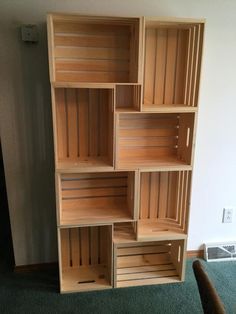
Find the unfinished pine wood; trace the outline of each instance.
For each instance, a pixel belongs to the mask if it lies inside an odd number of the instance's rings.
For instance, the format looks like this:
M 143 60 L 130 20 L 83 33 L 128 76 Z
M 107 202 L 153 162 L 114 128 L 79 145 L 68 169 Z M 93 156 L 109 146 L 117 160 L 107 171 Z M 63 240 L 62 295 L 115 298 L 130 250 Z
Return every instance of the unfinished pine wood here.
M 193 139 L 194 113 L 186 113 L 174 114 L 170 113 L 166 114 L 152 114 L 120 113 L 117 118 L 118 119 L 117 123 L 116 167 L 119 169 L 127 169 L 125 168 L 135 169 L 153 166 L 166 166 L 191 165 L 191 152 Z
M 50 52 L 52 67 L 51 81 L 68 82 L 138 82 L 138 70 L 140 65 L 139 52 L 141 48 L 139 45 L 140 19 L 136 18 L 124 19 L 109 19 L 86 18 L 78 16 L 71 19 L 66 19 L 62 16 L 49 15 L 48 20 L 48 28 Z
M 69 228 L 59 230 L 59 234 L 61 245 L 59 260 L 62 271 L 61 276 L 61 292 L 65 292 L 82 291 L 102 289 L 111 288 L 112 284 L 112 261 L 112 226 L 95 226 L 91 227 Z M 101 238 L 102 240 L 105 245 L 101 245 Z
M 113 166 L 113 113 L 114 109 L 113 98 L 113 89 L 89 89 L 83 88 L 79 89 L 67 88 L 59 88 L 55 90 L 55 104 L 56 124 L 55 137 L 57 141 L 57 161 L 59 169 L 65 163 L 73 167 L 78 167 L 82 165 L 98 166 L 102 165 Z
M 169 239 L 177 238 L 181 237 L 181 233 L 184 237 L 187 233 L 190 196 L 191 180 L 191 171 L 171 171 L 167 172 L 143 172 L 140 176 L 140 205 L 138 227 L 138 239 L 143 241 L 153 239 L 159 239 L 159 237 Z
M 110 288 L 179 282 L 184 280 L 186 245 L 190 199 L 190 190 L 195 139 L 204 25 L 204 20 L 181 19 L 129 18 L 49 14 L 48 19 L 48 34 L 50 77 L 52 89 L 52 96 L 56 181 L 59 266 L 61 292 L 75 292 Z
M 117 112 L 118 111 L 138 111 L 140 110 L 141 100 L 141 85 L 116 85 L 116 103 L 115 103 Z
M 58 224 L 62 225 L 92 224 L 112 222 L 127 221 L 134 219 L 135 201 L 136 198 L 133 186 L 134 182 L 134 176 L 132 173 L 124 172 L 108 172 L 106 173 L 87 173 L 61 174 L 59 178 L 61 189 L 60 194 L 60 198 L 58 202 L 59 206 L 58 210 L 60 219 Z
M 173 241 L 145 242 L 147 243 L 137 242 L 135 245 L 132 243 L 119 244 L 115 245 L 115 253 L 116 260 L 114 272 L 115 272 L 115 277 L 114 281 L 116 287 L 123 287 L 154 284 L 176 282 L 183 280 L 182 279 L 182 275 L 181 268 L 177 268 L 183 263 L 183 254 L 177 254 L 178 258 L 173 260 L 174 257 L 171 253 L 175 251 L 183 250 L 185 240 L 177 240 L 179 241 L 171 240 Z
M 159 108 L 166 107 L 178 107 L 191 106 L 196 107 L 198 99 L 199 79 L 201 63 L 201 57 L 204 23 L 180 25 L 172 23 L 167 25 L 155 25 L 147 22 L 145 32 L 145 46 L 144 69 L 144 79 L 143 110 L 147 110 L 152 111 Z

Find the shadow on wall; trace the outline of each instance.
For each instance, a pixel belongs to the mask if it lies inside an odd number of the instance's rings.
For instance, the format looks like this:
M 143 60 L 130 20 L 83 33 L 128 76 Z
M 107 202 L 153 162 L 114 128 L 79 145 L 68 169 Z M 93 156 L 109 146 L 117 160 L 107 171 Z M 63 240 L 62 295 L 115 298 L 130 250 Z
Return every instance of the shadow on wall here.
M 0 254 L 0 272 L 2 272 L 6 270 L 11 269 L 14 264 L 14 259 L 12 243 L 10 223 L 8 206 L 5 179 L 3 161 L 2 154 L 1 141 L 0 143 L 0 196 L 1 194 L 0 203 L 0 249 L 1 247 Z
M 48 68 L 46 24 L 37 25 L 39 32 L 39 42 L 34 44 L 21 41 L 19 24 L 12 26 L 10 32 L 11 40 L 6 50 L 15 49 L 8 58 L 8 63 L 4 69 L 8 76 L 8 83 L 5 91 L 4 104 L 5 116 L 10 121 L 4 123 L 6 134 L 11 137 L 12 141 L 3 143 L 7 146 L 12 145 L 11 149 L 6 146 L 6 151 L 11 151 L 11 156 L 6 156 L 6 177 L 9 171 L 8 185 L 9 203 L 16 265 L 31 264 L 54 261 L 56 260 L 56 228 L 54 180 L 53 142 L 50 89 Z M 8 103 L 12 106 L 7 110 Z

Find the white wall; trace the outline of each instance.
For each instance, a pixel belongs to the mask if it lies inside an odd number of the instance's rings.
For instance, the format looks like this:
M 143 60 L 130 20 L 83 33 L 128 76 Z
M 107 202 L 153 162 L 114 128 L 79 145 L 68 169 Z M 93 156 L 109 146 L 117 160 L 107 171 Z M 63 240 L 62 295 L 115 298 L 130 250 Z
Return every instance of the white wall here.
M 127 0 L 123 1 L 107 0 L 88 0 L 84 1 L 74 0 L 42 0 L 38 1 L 28 0 L 0 0 L 0 51 L 1 55 L 0 96 L 1 113 L 0 120 L 0 128 L 4 158 L 16 263 L 18 265 L 54 261 L 56 257 L 55 213 L 53 179 L 53 157 L 49 83 L 48 77 L 45 23 L 46 13 L 51 11 L 72 12 L 79 12 L 83 14 L 167 16 L 207 18 L 200 99 L 200 107 L 194 170 L 188 248 L 190 250 L 199 249 L 203 242 L 231 240 L 236 240 L 236 209 L 233 224 L 221 224 L 222 210 L 225 205 L 236 205 L 235 181 L 236 175 L 236 74 L 236 2 L 232 0 L 178 0 Z M 19 39 L 19 26 L 23 23 L 31 23 L 38 24 L 40 28 L 40 44 L 33 46 L 22 44 Z

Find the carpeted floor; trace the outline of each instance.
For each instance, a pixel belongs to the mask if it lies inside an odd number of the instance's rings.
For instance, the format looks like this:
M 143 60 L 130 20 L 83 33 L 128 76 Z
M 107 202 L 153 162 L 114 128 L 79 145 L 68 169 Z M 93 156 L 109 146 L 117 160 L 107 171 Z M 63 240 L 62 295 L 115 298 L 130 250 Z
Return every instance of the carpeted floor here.
M 57 271 L 46 271 L 27 273 L 13 273 L 10 266 L 13 262 L 12 246 L 8 211 L 2 162 L 0 157 L 0 170 L 1 174 L 0 181 L 0 276 L 0 314 L 43 314 L 64 313 L 68 314 L 77 313 L 99 313 L 144 313 L 142 314 L 154 313 L 189 314 L 202 313 L 201 303 L 192 269 L 192 260 L 187 261 L 186 282 L 179 284 L 139 287 L 108 290 L 95 292 L 60 295 L 58 291 L 59 284 Z M 207 263 L 203 262 L 205 267 L 217 290 L 224 304 L 228 314 L 236 314 L 236 262 L 229 262 Z
M 6 269 L 1 271 L 0 276 L 0 314 L 11 313 L 26 314 L 41 313 L 45 314 L 50 313 L 121 313 L 187 313 L 202 313 L 200 301 L 196 284 L 192 270 L 192 260 L 188 260 L 187 267 L 186 282 L 179 284 L 151 286 L 108 290 L 104 291 L 84 293 L 59 295 L 58 290 L 58 282 L 57 271 L 49 271 L 29 273 L 12 273 Z M 208 263 L 203 262 L 208 273 L 215 285 L 228 313 L 231 314 L 236 313 L 236 262 L 228 262 Z

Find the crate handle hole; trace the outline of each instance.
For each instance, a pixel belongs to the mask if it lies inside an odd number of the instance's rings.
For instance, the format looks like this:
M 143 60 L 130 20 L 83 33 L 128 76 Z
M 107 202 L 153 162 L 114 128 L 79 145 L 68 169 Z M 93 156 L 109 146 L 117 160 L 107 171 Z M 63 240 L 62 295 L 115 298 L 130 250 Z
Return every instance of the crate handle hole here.
M 95 283 L 95 280 L 85 280 L 83 281 L 79 281 L 78 284 L 82 284 L 91 283 Z

